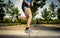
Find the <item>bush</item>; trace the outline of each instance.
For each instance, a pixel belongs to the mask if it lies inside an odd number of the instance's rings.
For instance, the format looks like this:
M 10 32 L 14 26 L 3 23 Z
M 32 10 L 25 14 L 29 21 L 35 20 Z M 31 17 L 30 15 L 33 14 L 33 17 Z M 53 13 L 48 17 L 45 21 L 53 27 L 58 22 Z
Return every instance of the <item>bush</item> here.
M 34 20 L 36 24 L 60 24 L 60 20 L 59 19 L 55 20 L 50 20 L 49 18 L 49 20 L 37 19 L 35 20 Z

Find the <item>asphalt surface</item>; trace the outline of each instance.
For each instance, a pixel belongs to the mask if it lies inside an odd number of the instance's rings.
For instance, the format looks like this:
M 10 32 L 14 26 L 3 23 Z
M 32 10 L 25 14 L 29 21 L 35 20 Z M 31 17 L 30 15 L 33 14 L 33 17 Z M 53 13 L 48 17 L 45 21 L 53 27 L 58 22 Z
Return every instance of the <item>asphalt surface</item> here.
M 0 35 L 0 38 L 60 38 L 60 36 L 29 36 L 31 37 L 27 36 L 18 36 L 6 35 Z
M 0 38 L 60 38 L 60 29 L 55 27 L 51 27 L 41 26 L 35 26 L 33 27 L 32 28 L 32 32 L 30 33 L 25 33 L 24 30 L 0 30 Z M 21 27 L 21 29 L 22 29 L 22 28 Z

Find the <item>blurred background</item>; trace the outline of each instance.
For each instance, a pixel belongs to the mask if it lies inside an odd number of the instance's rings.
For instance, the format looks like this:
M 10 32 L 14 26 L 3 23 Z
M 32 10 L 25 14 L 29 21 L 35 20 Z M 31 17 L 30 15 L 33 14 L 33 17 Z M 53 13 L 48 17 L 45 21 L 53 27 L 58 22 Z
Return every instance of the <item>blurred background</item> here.
M 31 24 L 60 24 L 60 0 L 36 0 L 36 2 L 34 3 L 34 6 L 31 6 L 32 14 L 33 15 L 33 18 Z M 12 25 L 13 24 L 14 25 L 15 23 L 18 24 L 19 23 L 19 24 L 26 24 L 26 21 L 22 19 L 17 19 L 13 22 L 12 19 L 14 17 L 14 15 L 16 15 L 19 14 L 20 16 L 25 17 L 25 16 L 22 10 L 21 5 L 22 5 L 22 2 L 23 0 L 0 0 L 0 24 L 5 23 L 5 24 L 9 23 L 10 24 Z M 13 23 L 14 23 L 14 24 Z

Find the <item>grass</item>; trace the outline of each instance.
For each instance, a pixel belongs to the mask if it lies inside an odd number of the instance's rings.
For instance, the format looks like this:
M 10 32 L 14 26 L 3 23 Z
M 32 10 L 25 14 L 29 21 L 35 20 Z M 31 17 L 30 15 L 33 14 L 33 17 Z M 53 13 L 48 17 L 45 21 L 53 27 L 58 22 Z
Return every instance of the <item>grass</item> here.
M 22 25 L 19 23 L 0 23 L 0 26 L 11 26 L 18 25 Z
M 15 23 L 0 23 L 0 27 L 3 26 L 10 26 L 21 25 L 25 25 L 27 24 Z M 31 26 L 40 25 L 38 26 L 45 25 L 59 25 L 60 27 L 60 24 L 31 24 Z

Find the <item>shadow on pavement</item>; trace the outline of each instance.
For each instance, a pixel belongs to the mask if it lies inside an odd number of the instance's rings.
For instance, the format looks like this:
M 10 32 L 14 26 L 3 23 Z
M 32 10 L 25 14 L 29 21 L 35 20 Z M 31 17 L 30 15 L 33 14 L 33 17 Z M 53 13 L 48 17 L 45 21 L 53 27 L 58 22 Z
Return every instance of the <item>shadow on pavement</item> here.
M 30 36 L 32 37 L 26 36 L 19 36 L 7 35 L 0 35 L 0 38 L 60 38 L 60 36 Z
M 40 30 L 51 31 L 60 32 L 60 28 L 52 27 L 48 27 L 41 25 L 42 26 L 38 25 L 36 25 L 32 27 L 36 29 L 34 30 Z

